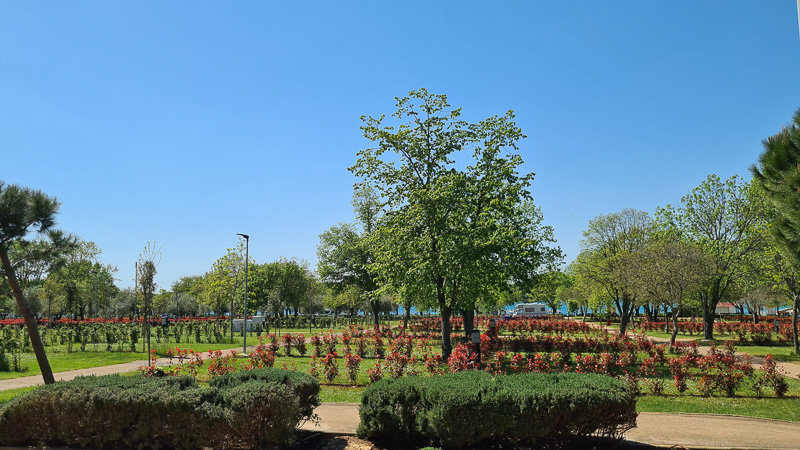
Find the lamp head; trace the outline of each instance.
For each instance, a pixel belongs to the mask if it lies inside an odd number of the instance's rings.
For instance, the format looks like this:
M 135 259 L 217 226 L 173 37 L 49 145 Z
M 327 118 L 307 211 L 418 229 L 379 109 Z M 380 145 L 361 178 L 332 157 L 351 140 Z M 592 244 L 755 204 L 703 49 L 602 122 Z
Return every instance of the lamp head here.
M 243 237 L 247 240 L 249 240 L 249 235 L 244 234 L 240 233 L 238 233 L 236 234 Z

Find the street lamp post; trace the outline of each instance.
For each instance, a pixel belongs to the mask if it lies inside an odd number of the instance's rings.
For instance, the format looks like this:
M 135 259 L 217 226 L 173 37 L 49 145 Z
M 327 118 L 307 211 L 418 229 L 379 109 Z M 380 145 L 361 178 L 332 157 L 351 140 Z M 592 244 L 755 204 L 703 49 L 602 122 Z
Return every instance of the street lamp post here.
M 243 237 L 246 239 L 246 247 L 245 282 L 244 305 L 244 320 L 243 324 L 244 328 L 243 339 L 243 354 L 246 354 L 247 320 L 247 311 L 248 289 L 248 282 L 249 260 L 249 235 L 238 233 L 236 234 Z
M 97 297 L 97 277 L 98 273 L 95 269 L 90 272 L 94 274 L 94 308 L 95 318 L 96 320 L 98 316 Z

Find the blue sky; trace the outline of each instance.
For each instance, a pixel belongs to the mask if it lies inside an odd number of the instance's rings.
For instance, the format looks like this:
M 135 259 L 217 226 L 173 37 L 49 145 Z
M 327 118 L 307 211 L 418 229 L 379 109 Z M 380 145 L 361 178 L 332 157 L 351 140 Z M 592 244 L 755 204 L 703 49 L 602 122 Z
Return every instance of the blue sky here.
M 569 261 L 577 255 L 582 231 L 595 216 L 633 207 L 651 212 L 658 206 L 677 202 L 709 174 L 750 176 L 747 170 L 761 151 L 761 140 L 781 129 L 800 105 L 800 39 L 795 1 L 734 1 L 382 2 L 9 1 L 0 0 L 0 180 L 43 190 L 62 201 L 58 226 L 100 246 L 102 262 L 117 265 L 120 287 L 133 285 L 133 264 L 148 241 L 156 241 L 163 254 L 157 280 L 164 289 L 180 276 L 201 274 L 236 241 L 236 233 L 251 234 L 250 254 L 260 263 L 293 256 L 315 264 L 318 235 L 336 223 L 354 220 L 350 204 L 355 179 L 348 171 L 359 149 L 373 146 L 361 135 L 359 116 L 389 114 L 395 110 L 394 98 L 421 87 L 446 96 L 472 122 L 513 109 L 527 138 L 519 144 L 526 171 L 537 173 L 531 190 Z

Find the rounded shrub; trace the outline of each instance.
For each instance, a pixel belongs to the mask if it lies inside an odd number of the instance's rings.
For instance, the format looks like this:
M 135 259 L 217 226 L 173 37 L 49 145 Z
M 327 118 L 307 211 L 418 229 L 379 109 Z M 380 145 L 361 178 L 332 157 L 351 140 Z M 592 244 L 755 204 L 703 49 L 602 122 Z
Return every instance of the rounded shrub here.
M 319 386 L 306 382 L 291 371 L 276 370 L 273 374 L 251 377 L 231 377 L 210 387 L 200 387 L 193 377 L 146 378 L 141 376 L 122 376 L 82 377 L 41 387 L 10 402 L 0 412 L 0 444 L 21 446 L 36 445 L 107 448 L 145 447 L 150 448 L 282 448 L 292 444 L 296 427 L 303 418 L 309 416 L 318 402 Z
M 252 381 L 267 383 L 275 383 L 285 385 L 292 389 L 298 398 L 304 415 L 310 417 L 313 411 L 320 403 L 319 397 L 320 387 L 319 382 L 311 376 L 305 373 L 274 368 L 260 368 L 247 371 L 240 371 L 213 378 L 209 383 L 210 386 L 222 389 L 243 384 Z
M 382 380 L 365 389 L 360 410 L 361 422 L 358 429 L 359 436 L 384 443 L 414 442 L 419 444 L 430 443 L 447 448 L 468 448 L 480 445 L 528 445 L 550 441 L 568 440 L 584 436 L 597 436 L 619 440 L 625 431 L 636 425 L 635 397 L 624 383 L 614 378 L 600 375 L 571 373 L 557 374 L 536 373 L 513 375 L 494 375 L 478 371 L 466 371 L 437 377 L 416 376 Z

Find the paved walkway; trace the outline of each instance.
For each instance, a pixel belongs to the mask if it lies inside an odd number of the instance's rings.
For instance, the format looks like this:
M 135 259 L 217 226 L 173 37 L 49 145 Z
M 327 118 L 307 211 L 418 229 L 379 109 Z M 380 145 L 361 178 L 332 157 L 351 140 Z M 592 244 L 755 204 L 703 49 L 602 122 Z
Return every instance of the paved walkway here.
M 637 427 L 625 433 L 626 443 L 661 448 L 671 448 L 681 446 L 692 449 L 704 448 L 747 449 L 800 449 L 800 423 L 722 415 L 670 413 L 640 413 L 637 420 Z M 338 403 L 324 403 L 314 411 L 320 418 L 320 424 L 305 423 L 301 428 L 305 430 L 316 431 L 332 435 L 354 435 L 359 422 L 358 404 Z

